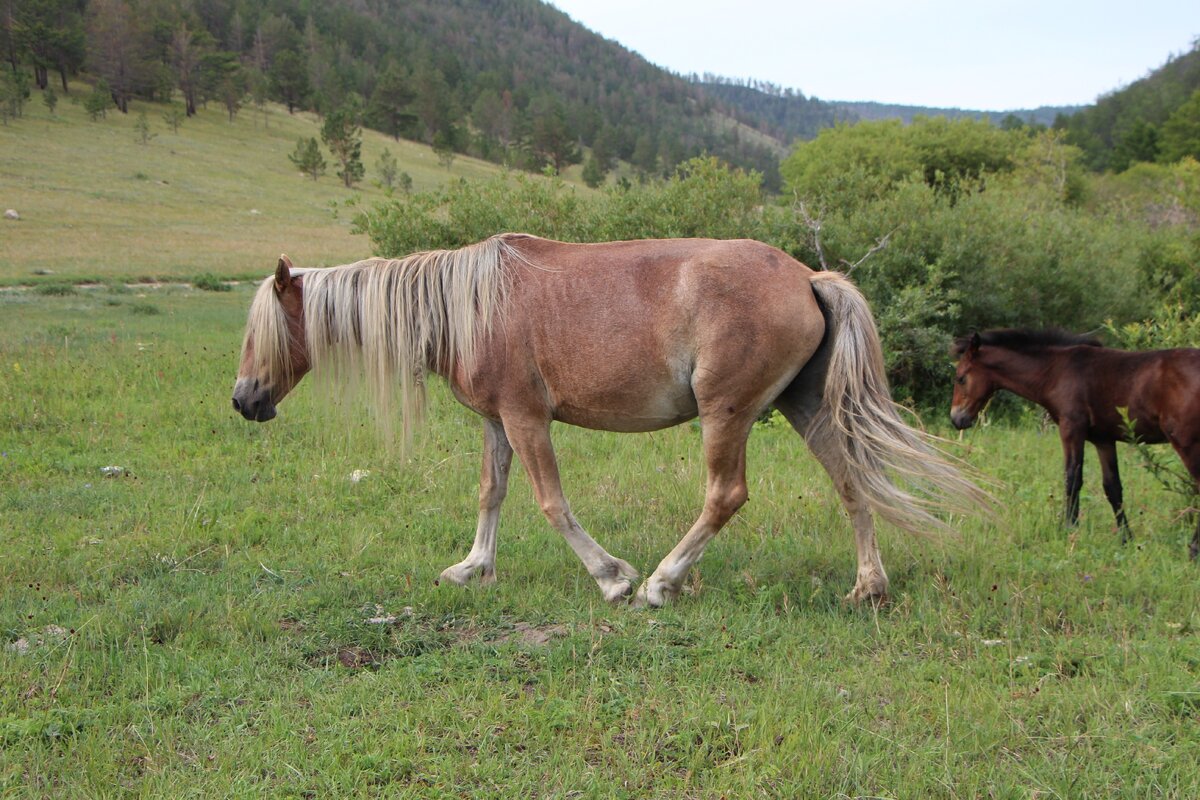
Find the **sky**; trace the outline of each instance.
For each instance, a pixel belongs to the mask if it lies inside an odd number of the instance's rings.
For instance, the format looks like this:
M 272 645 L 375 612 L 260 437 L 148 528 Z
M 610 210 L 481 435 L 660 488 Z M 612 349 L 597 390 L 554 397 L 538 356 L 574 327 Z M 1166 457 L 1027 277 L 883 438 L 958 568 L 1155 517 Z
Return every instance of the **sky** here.
M 1093 103 L 1097 97 L 1135 81 L 1166 62 L 1170 55 L 1186 53 L 1200 33 L 1200 0 L 991 0 L 654 0 L 548 0 L 579 23 L 671 71 L 763 80 L 825 100 L 870 100 L 887 103 L 997 111 Z

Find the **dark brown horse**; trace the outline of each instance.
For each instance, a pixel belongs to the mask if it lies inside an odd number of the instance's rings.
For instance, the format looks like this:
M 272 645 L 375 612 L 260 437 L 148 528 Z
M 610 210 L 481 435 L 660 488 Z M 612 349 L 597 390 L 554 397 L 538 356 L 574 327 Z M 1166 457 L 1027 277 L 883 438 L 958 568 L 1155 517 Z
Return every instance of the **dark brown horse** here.
M 1124 539 L 1129 533 L 1117 461 L 1116 442 L 1134 439 L 1146 443 L 1171 443 L 1194 480 L 1200 481 L 1200 349 L 1181 349 L 1134 352 L 1105 348 L 1098 339 L 1054 330 L 1037 331 L 1005 329 L 982 332 L 957 339 L 951 351 L 958 360 L 950 418 L 957 429 L 968 428 L 996 390 L 1007 390 L 1044 407 L 1059 428 L 1065 459 L 1066 523 L 1077 524 L 1085 442 L 1092 442 L 1100 459 L 1104 492 L 1112 507 Z M 1192 559 L 1200 552 L 1200 525 L 1189 548 Z M 1132 436 L 1125 419 L 1133 423 Z
M 876 544 L 871 511 L 910 530 L 937 524 L 928 509 L 946 507 L 970 508 L 982 495 L 915 430 L 906 425 L 889 397 L 876 328 L 862 295 L 841 274 L 814 272 L 778 250 L 754 241 L 675 240 L 569 244 L 518 234 L 504 234 L 465 248 L 314 270 L 294 270 L 285 256 L 259 289 L 250 312 L 232 405 L 249 420 L 265 421 L 306 372 L 346 368 L 360 376 L 383 412 L 396 394 L 407 429 L 419 409 L 424 375 L 444 376 L 459 401 L 484 417 L 483 462 L 475 543 L 466 559 L 442 571 L 442 579 L 459 584 L 495 580 L 496 533 L 513 453 L 519 455 L 545 516 L 576 553 L 610 602 L 630 595 L 637 575 L 632 565 L 607 553 L 577 522 L 563 494 L 549 430 L 553 421 L 612 431 L 651 431 L 700 417 L 707 470 L 705 504 L 694 525 L 639 589 L 637 601 L 656 607 L 675 597 L 705 546 L 747 499 L 746 440 L 757 415 L 773 404 L 786 416 L 833 479 L 855 529 L 859 567 L 851 600 L 879 599 L 886 594 L 887 580 Z M 921 500 L 892 483 L 897 474 L 921 491 Z

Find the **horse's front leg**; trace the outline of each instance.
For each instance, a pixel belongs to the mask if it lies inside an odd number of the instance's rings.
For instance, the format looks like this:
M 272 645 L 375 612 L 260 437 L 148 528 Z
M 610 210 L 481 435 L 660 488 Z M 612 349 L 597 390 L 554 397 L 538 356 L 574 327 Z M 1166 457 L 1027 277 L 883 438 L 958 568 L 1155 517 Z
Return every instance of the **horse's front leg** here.
M 630 595 L 638 573 L 629 563 L 613 556 L 588 535 L 572 514 L 562 490 L 560 478 L 549 430 L 549 419 L 524 415 L 506 415 L 504 425 L 509 438 L 531 480 L 536 498 L 549 523 L 562 535 L 600 587 L 606 601 L 613 603 L 621 601 Z
M 1072 527 L 1078 523 L 1079 509 L 1079 500 L 1083 477 L 1083 463 L 1085 439 L 1082 428 L 1063 422 L 1060 428 L 1060 436 L 1064 453 L 1065 522 L 1067 526 Z
M 704 447 L 708 471 L 704 507 L 699 517 L 688 532 L 659 564 L 653 573 L 639 589 L 635 602 L 637 606 L 660 607 L 677 597 L 692 565 L 699 559 L 708 543 L 748 499 L 748 490 L 745 477 L 746 442 L 753 417 L 748 420 L 738 419 L 726 421 L 702 420 Z
M 507 485 L 513 452 L 503 427 L 499 422 L 484 420 L 484 443 L 479 496 L 479 514 L 475 539 L 471 550 L 466 559 L 444 570 L 439 578 L 463 586 L 478 574 L 481 584 L 490 584 L 496 580 L 495 559 L 500 509 L 507 492 Z

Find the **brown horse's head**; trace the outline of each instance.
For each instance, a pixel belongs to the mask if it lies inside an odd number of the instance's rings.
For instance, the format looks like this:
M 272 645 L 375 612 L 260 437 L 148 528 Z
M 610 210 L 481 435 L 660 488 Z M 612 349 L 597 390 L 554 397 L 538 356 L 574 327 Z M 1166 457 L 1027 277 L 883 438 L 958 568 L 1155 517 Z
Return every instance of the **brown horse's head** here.
M 249 420 L 264 422 L 276 417 L 276 406 L 311 368 L 306 345 L 303 306 L 303 276 L 291 274 L 292 264 L 284 254 L 279 260 L 275 276 L 264 281 L 256 295 L 249 313 L 240 364 L 232 398 L 233 408 Z
M 988 371 L 981 366 L 979 357 L 981 338 L 977 332 L 969 336 L 957 339 L 951 349 L 951 353 L 958 358 L 950 414 L 953 425 L 960 430 L 970 427 L 974 422 L 980 411 L 996 391 L 996 387 Z

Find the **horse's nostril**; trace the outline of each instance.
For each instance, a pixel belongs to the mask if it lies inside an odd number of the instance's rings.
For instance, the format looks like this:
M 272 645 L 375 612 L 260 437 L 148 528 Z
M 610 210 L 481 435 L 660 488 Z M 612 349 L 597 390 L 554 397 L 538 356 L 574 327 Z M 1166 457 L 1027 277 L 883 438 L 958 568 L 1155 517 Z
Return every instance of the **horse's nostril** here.
M 241 405 L 235 396 L 232 400 L 232 406 L 235 411 L 241 411 Z

